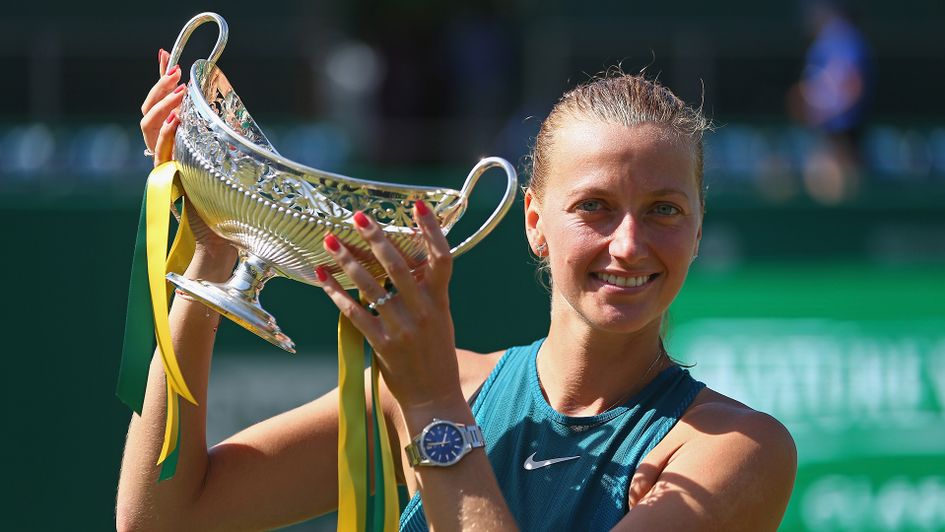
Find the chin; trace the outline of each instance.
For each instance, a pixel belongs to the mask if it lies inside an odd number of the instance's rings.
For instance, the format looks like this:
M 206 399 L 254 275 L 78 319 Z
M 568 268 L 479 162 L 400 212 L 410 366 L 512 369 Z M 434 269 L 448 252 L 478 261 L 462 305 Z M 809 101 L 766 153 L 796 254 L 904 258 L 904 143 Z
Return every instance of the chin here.
M 599 308 L 593 315 L 584 315 L 585 321 L 594 329 L 604 332 L 616 334 L 633 334 L 654 326 L 659 327 L 661 322 L 662 313 L 631 311 L 616 309 L 607 309 L 610 311 L 600 312 L 606 309 Z

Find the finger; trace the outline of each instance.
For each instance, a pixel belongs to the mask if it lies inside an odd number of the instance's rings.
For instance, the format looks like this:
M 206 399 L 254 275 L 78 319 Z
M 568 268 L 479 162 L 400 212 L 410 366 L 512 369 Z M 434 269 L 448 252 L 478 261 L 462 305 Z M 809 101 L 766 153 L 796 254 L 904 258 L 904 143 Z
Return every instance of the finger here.
M 142 104 L 141 109 L 142 115 L 146 115 L 149 110 L 159 101 L 172 91 L 174 90 L 181 77 L 181 73 L 179 65 L 175 65 L 170 73 L 162 76 L 152 87 L 147 96 Z
M 186 85 L 181 84 L 159 102 L 153 106 L 140 122 L 141 130 L 144 137 L 146 146 L 155 151 L 156 142 L 160 130 L 170 113 L 179 107 L 186 93 Z
M 418 200 L 414 205 L 415 218 L 422 233 L 428 255 L 428 261 L 427 268 L 429 272 L 426 277 L 429 283 L 439 286 L 444 286 L 448 284 L 452 269 L 452 257 L 449 244 L 438 221 L 424 201 Z
M 319 266 L 316 270 L 316 275 L 324 290 L 343 315 L 349 319 L 365 336 L 371 342 L 381 336 L 380 322 L 366 309 L 358 302 L 353 299 L 341 286 L 333 276 L 329 274 L 323 266 Z
M 338 239 L 332 234 L 328 234 L 324 240 L 324 248 L 365 297 L 370 301 L 374 302 L 387 295 L 387 292 L 377 281 L 358 261 L 348 248 L 342 245 Z M 379 309 L 387 306 L 383 304 Z
M 359 210 L 354 216 L 355 226 L 360 234 L 368 243 L 373 253 L 402 297 L 409 306 L 415 306 L 419 301 L 419 291 L 412 272 L 404 257 L 388 239 L 380 225 L 374 220 Z
M 160 48 L 158 53 L 159 69 L 159 76 L 163 76 L 166 72 L 170 56 L 168 52 Z
M 155 148 L 153 150 L 155 154 L 154 159 L 154 165 L 157 166 L 172 159 L 174 140 L 177 128 L 180 122 L 176 112 L 172 111 L 162 126 L 156 142 Z

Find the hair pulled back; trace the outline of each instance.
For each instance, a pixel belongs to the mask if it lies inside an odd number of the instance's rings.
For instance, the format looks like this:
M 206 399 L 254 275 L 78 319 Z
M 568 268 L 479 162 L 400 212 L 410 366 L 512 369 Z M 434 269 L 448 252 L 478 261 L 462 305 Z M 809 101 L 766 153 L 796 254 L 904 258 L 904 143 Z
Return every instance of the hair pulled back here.
M 529 188 L 534 197 L 540 202 L 543 194 L 550 163 L 550 154 L 556 132 L 570 119 L 591 119 L 630 127 L 645 124 L 664 125 L 681 138 L 690 140 L 696 152 L 696 177 L 700 202 L 704 206 L 703 166 L 703 133 L 710 128 L 710 124 L 699 109 L 688 106 L 670 90 L 656 81 L 648 80 L 642 75 L 630 75 L 618 71 L 583 84 L 565 93 L 555 105 L 540 127 L 531 155 L 531 173 Z

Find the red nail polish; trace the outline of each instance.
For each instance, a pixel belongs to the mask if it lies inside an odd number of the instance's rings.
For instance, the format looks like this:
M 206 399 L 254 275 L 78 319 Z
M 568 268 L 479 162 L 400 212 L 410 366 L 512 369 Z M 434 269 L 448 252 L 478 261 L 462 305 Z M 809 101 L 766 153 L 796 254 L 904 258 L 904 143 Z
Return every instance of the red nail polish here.
M 175 111 L 172 111 L 166 120 L 167 125 L 168 124 L 170 124 L 176 119 L 176 115 L 177 116 Z
M 186 88 L 186 84 L 180 84 L 173 92 L 178 94 L 182 92 Z
M 315 271 L 318 281 L 323 283 L 327 281 L 328 277 L 328 275 L 323 266 L 318 266 Z
M 168 73 L 169 76 L 172 75 L 176 74 L 180 69 L 180 65 L 175 65 Z
M 332 234 L 328 234 L 324 240 L 325 246 L 332 252 L 336 252 L 340 251 L 340 244 L 337 238 Z
M 159 66 L 162 59 L 164 52 L 165 51 L 161 48 L 159 48 L 158 53 Z
M 415 204 L 416 210 L 418 214 L 422 216 L 426 216 L 430 211 L 426 204 L 422 200 L 418 200 Z
M 363 229 L 368 227 L 369 223 L 368 218 L 361 211 L 357 211 L 354 215 L 354 221 L 357 226 Z

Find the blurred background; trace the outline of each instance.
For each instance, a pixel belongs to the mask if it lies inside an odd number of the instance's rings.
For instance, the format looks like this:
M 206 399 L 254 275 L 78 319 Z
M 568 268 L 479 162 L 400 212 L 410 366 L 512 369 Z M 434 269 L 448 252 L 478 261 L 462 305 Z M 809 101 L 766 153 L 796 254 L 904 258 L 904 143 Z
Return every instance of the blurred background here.
M 5 416 L 9 421 L 4 449 L 12 468 L 12 530 L 113 529 L 115 487 L 129 411 L 114 397 L 131 257 L 140 200 L 149 164 L 138 127 L 141 103 L 157 76 L 157 49 L 170 49 L 181 26 L 198 11 L 217 10 L 230 24 L 230 42 L 218 64 L 280 152 L 310 166 L 369 179 L 459 187 L 469 168 L 483 155 L 502 155 L 520 166 L 541 120 L 562 92 L 618 63 L 627 72 L 647 71 L 713 119 L 717 129 L 706 137 L 707 212 L 701 255 L 671 312 L 670 351 L 710 386 L 780 418 L 797 438 L 800 470 L 784 530 L 945 530 L 945 112 L 940 95 L 945 87 L 945 2 L 868 0 L 838 6 L 802 1 L 642 2 L 546 0 L 387 2 L 324 0 L 273 2 L 166 1 L 154 6 L 112 0 L 89 3 L 38 1 L 0 7 L 0 215 L 6 231 L 7 283 Z M 278 279 L 264 291 L 264 303 L 300 348 L 289 356 L 227 321 L 221 327 L 211 385 L 209 439 L 214 442 L 253 422 L 314 398 L 336 383 L 335 311 L 319 289 Z M 486 352 L 532 341 L 547 328 L 548 297 L 537 281 L 521 228 L 521 201 L 492 237 L 456 263 L 452 294 L 458 345 Z M 483 183 L 455 235 L 472 231 L 497 202 L 501 186 Z M 195 32 L 181 61 L 185 67 L 209 53 L 217 34 L 210 24 Z M 330 516 L 294 529 L 332 529 Z

